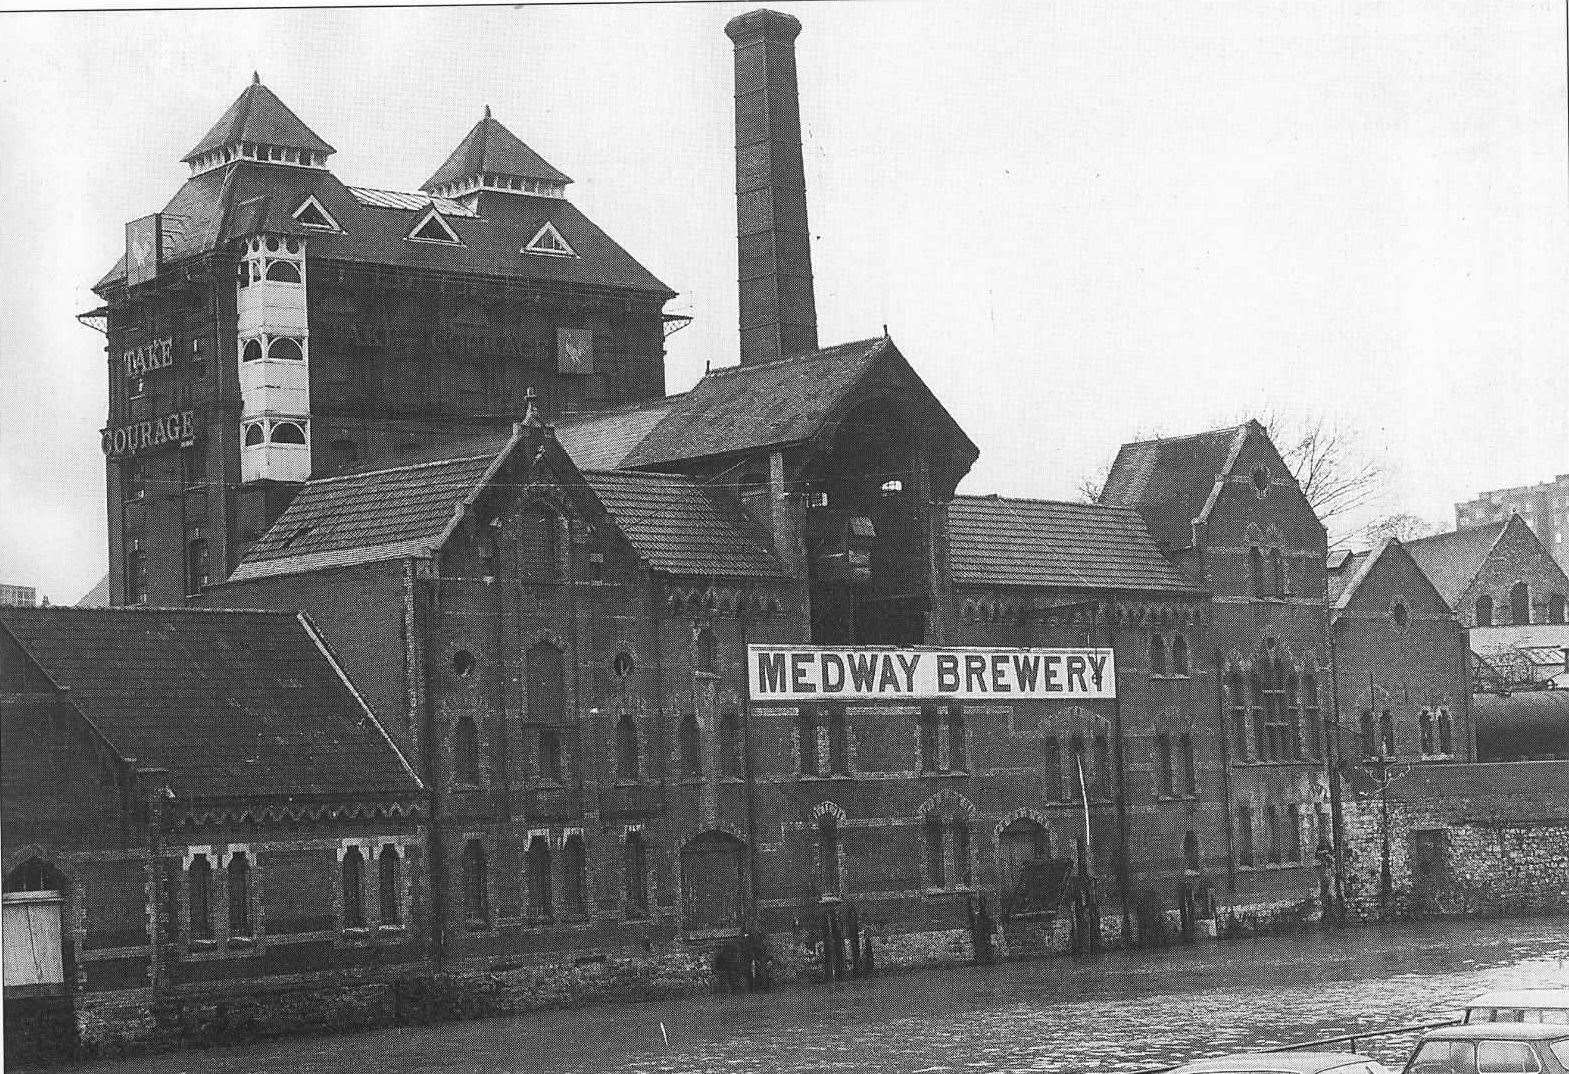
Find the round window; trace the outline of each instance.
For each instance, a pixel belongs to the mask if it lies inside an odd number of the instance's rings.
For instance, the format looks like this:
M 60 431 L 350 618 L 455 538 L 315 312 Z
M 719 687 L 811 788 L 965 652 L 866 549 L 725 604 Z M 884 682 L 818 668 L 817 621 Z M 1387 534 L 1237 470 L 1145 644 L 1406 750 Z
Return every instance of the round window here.
M 1396 627 L 1403 629 L 1408 625 L 1408 611 L 1405 604 L 1397 601 L 1393 605 L 1391 609 L 1391 617 Z
M 1251 477 L 1254 487 L 1260 496 L 1264 495 L 1268 488 L 1270 479 L 1268 471 L 1263 467 L 1259 467 L 1253 470 Z
M 612 662 L 612 670 L 617 677 L 623 678 L 630 674 L 635 668 L 635 662 L 631 654 L 623 650 L 616 655 Z
M 468 650 L 459 650 L 452 655 L 451 664 L 454 673 L 461 678 L 468 678 L 473 672 L 476 665 L 476 657 Z

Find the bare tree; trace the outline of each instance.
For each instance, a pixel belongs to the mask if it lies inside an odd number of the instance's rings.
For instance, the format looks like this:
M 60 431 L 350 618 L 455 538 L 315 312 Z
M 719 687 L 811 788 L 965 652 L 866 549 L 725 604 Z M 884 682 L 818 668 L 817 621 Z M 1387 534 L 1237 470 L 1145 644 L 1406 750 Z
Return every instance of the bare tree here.
M 1367 505 L 1381 491 L 1384 474 L 1383 466 L 1362 450 L 1356 439 L 1341 426 L 1321 417 L 1310 416 L 1298 419 L 1286 419 L 1271 413 L 1262 423 L 1321 522 L 1329 529 L 1333 520 Z
M 1363 543 L 1373 547 L 1387 538 L 1392 538 L 1403 542 L 1427 536 L 1435 532 L 1436 527 L 1425 519 L 1407 512 L 1398 512 L 1378 519 L 1368 524 L 1363 531 Z

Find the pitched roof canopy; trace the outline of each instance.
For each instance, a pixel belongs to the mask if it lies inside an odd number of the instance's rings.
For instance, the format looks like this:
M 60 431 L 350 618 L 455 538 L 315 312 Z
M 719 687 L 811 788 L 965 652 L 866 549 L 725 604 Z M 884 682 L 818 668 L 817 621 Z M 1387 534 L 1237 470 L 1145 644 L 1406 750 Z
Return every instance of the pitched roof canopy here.
M 533 179 L 554 184 L 569 184 L 572 179 L 551 165 L 491 115 L 487 105 L 483 118 L 472 128 L 437 171 L 420 188 L 429 191 L 485 176 L 504 176 L 522 179 Z
M 260 82 L 258 75 L 193 149 L 181 159 L 188 164 L 215 150 L 242 143 L 298 149 L 329 155 L 335 152 L 334 148 L 314 133 L 268 88 Z
M 168 769 L 169 787 L 182 798 L 368 794 L 405 796 L 421 793 L 421 784 L 374 717 L 353 692 L 303 616 L 290 612 L 58 607 L 31 609 L 0 608 L 0 624 L 56 686 L 69 689 L 69 698 L 121 756 L 142 766 Z
M 1188 579 L 1162 554 L 1137 511 L 1125 508 L 992 496 L 956 496 L 949 505 L 948 518 L 951 569 L 954 582 L 974 584 L 1181 593 L 1197 596 L 1203 591 Z
M 1258 425 L 1251 422 L 1196 434 L 1124 444 L 1120 448 L 1098 500 L 1108 506 L 1135 507 L 1143 512 L 1158 540 L 1169 543 L 1184 543 L 1191 538 L 1191 523 L 1204 517 L 1217 482 L 1223 477 L 1250 431 Z

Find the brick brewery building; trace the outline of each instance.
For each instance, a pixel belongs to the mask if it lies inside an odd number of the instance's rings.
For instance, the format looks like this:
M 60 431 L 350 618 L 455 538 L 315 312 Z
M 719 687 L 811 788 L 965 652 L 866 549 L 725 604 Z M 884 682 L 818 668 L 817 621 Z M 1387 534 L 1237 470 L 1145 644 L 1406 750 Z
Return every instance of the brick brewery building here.
M 138 609 L 72 613 L 143 639 L 112 651 L 85 629 L 73 662 L 114 661 L 145 675 L 167 621 L 214 635 L 298 614 L 402 761 L 402 822 L 354 827 L 330 811 L 300 816 L 291 837 L 329 854 L 306 884 L 254 809 L 168 830 L 135 860 L 147 883 L 101 894 L 82 850 L 59 833 L 5 859 L 9 885 L 45 874 L 88 909 L 61 941 L 77 966 L 126 945 L 165 970 L 78 977 L 67 993 L 156 1006 L 207 955 L 190 923 L 237 861 L 270 909 L 253 923 L 253 949 L 301 951 L 332 933 L 314 964 L 252 957 L 232 964 L 256 986 L 317 987 L 640 952 L 671 959 L 756 924 L 788 955 L 852 905 L 889 961 L 936 959 L 965 928 L 971 897 L 985 896 L 1019 945 L 1061 943 L 1069 916 L 1148 939 L 1206 921 L 1313 917 L 1327 898 L 1336 712 L 1324 529 L 1259 424 L 1124 446 L 1095 506 L 956 494 L 979 452 L 888 335 L 822 348 L 816 330 L 794 66 L 795 19 L 759 11 L 734 19 L 741 364 L 713 369 L 683 395 L 664 395 L 661 305 L 673 294 L 563 199 L 566 179 L 487 114 L 418 195 L 342 186 L 327 169 L 328 147 L 258 81 L 188 156 L 194 175 L 165 211 L 127 226 L 127 258 L 99 284 L 109 331 L 110 420 L 105 433 L 114 603 L 276 609 L 267 613 Z M 1014 697 L 982 668 L 964 702 L 755 698 L 749 688 L 747 645 L 1109 649 L 1113 663 L 1076 697 Z M 407 916 L 374 969 L 361 956 L 363 922 L 334 909 L 375 885 L 354 870 L 395 844 Z M 4 634 L 65 702 L 35 619 L 0 613 Z M 1465 690 L 1464 652 L 1424 662 L 1430 711 Z M 95 934 L 95 898 L 151 922 L 146 938 Z M 1347 624 L 1385 592 L 1370 570 L 1338 583 Z M 1442 634 L 1446 606 L 1425 588 L 1405 598 L 1411 619 Z M 1432 760 L 1470 757 L 1470 721 L 1453 702 L 1447 744 Z M 190 704 L 225 705 L 224 677 L 263 674 L 238 660 Z M 32 686 L 6 698 L 6 726 L 37 711 Z M 69 773 L 55 791 L 91 799 L 96 783 Z M 7 779 L 7 813 L 32 800 Z M 196 750 L 227 750 L 219 729 Z

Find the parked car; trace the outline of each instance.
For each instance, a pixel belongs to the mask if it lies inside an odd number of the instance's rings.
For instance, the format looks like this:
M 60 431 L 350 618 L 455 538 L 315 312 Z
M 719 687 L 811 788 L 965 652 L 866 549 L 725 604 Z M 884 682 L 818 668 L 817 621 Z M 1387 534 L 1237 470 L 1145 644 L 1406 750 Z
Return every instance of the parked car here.
M 1569 988 L 1537 988 L 1487 992 L 1466 1003 L 1464 1024 L 1486 1023 L 1533 1022 L 1569 1025 Z
M 1404 1069 L 1404 1074 L 1569 1074 L 1569 1025 L 1542 1023 L 1493 1022 L 1468 1024 L 1433 1030 L 1423 1035 Z
M 1261 1053 L 1239 1053 L 1194 1061 L 1172 1070 L 1167 1074 L 1393 1074 L 1389 1069 L 1364 1055 L 1343 1052 L 1278 1051 Z

